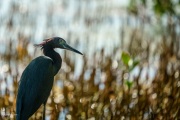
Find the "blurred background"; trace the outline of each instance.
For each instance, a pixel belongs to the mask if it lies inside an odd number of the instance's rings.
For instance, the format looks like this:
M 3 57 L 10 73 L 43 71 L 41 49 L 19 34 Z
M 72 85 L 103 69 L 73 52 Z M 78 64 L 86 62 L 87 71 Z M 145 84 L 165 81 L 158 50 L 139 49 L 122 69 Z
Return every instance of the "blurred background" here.
M 23 71 L 30 61 L 38 56 L 43 55 L 40 48 L 35 48 L 32 44 L 39 43 L 44 39 L 55 36 L 59 36 L 63 38 L 72 46 L 82 52 L 85 56 L 81 56 L 65 50 L 55 50 L 59 52 L 63 60 L 62 67 L 58 74 L 55 77 L 54 86 L 48 100 L 47 109 L 47 120 L 119 120 L 142 120 L 156 119 L 161 120 L 168 119 L 172 119 L 176 120 L 180 119 L 180 0 L 99 0 L 54 0 L 48 1 L 36 0 L 1 0 L 0 5 L 0 100 L 0 120 L 4 120 L 15 119 L 16 98 L 19 80 Z M 29 119 L 34 120 L 42 119 L 42 107 Z

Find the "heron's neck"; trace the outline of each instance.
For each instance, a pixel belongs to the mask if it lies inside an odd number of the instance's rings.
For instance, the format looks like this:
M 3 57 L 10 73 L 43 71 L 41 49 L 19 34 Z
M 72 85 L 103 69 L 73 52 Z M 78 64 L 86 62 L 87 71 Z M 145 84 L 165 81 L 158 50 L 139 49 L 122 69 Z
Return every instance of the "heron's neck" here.
M 53 48 L 49 47 L 44 47 L 43 50 L 44 55 L 50 57 L 53 61 L 53 65 L 55 69 L 54 74 L 56 75 L 59 70 L 61 67 L 62 60 L 60 55 L 56 52 L 55 52 Z

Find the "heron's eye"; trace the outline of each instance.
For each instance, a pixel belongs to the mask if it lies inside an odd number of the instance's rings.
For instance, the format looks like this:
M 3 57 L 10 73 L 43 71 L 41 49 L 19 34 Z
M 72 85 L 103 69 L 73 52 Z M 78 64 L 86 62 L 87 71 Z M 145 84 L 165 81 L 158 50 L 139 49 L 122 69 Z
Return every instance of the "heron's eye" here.
M 61 39 L 59 43 L 62 44 L 64 44 L 66 42 L 62 40 Z

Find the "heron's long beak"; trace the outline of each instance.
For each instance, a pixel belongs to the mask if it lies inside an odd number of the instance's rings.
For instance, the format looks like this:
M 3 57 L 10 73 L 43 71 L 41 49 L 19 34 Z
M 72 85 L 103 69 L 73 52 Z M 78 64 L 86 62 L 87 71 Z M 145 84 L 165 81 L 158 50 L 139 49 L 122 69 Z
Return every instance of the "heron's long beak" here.
M 64 49 L 66 49 L 72 51 L 79 54 L 84 55 L 82 53 L 68 45 L 69 44 L 65 44 L 63 45 Z

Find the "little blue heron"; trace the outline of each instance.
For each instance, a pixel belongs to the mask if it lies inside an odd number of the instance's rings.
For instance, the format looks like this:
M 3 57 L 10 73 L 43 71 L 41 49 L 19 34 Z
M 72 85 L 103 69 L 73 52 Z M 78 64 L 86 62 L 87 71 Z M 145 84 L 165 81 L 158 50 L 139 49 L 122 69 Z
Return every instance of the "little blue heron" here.
M 34 46 L 38 46 L 41 47 L 45 56 L 41 56 L 36 58 L 30 62 L 30 63 L 25 69 L 22 74 L 18 90 L 16 106 L 16 119 L 19 120 L 26 120 L 34 114 L 42 104 L 44 105 L 43 114 L 43 120 L 45 119 L 45 112 L 46 108 L 45 108 L 47 100 L 53 85 L 54 77 L 58 72 L 61 67 L 62 61 L 61 57 L 58 53 L 54 51 L 54 48 L 58 48 L 65 49 L 81 54 L 82 56 L 83 54 L 75 49 L 68 45 L 64 39 L 59 37 L 55 37 L 48 39 L 44 40 L 41 44 L 37 44 Z

